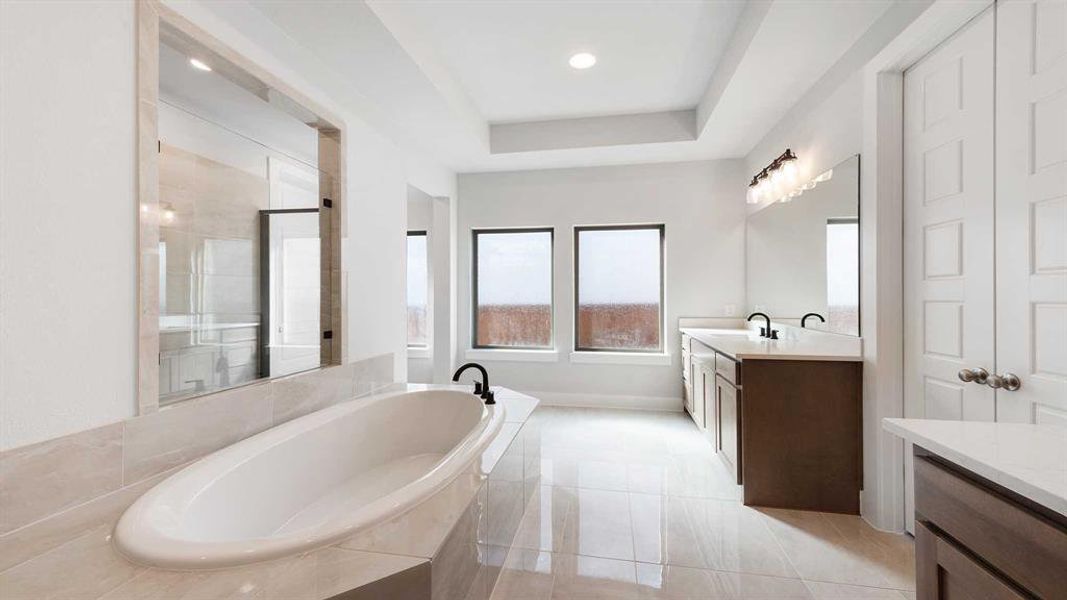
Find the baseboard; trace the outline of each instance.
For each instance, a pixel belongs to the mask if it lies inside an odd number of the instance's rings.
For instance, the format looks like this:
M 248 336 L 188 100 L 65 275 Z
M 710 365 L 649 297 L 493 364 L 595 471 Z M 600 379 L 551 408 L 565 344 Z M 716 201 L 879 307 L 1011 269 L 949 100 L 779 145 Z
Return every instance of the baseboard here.
M 542 405 L 551 406 L 597 408 L 663 411 L 679 412 L 683 411 L 683 399 L 676 397 L 634 396 L 626 395 L 577 393 L 533 391 L 521 391 L 532 397 L 539 399 Z

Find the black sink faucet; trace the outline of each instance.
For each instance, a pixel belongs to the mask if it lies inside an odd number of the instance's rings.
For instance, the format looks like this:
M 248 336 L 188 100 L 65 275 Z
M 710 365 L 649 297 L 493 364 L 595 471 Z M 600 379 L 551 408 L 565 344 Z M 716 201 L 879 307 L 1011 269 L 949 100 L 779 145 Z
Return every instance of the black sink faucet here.
M 769 316 L 761 312 L 753 312 L 747 319 L 747 321 L 751 321 L 755 318 L 760 317 L 764 318 L 766 323 L 766 327 L 760 327 L 760 336 L 772 339 L 778 339 L 777 330 L 773 330 L 771 327 L 771 322 Z
M 813 317 L 818 318 L 819 322 L 826 323 L 825 318 L 821 315 L 817 313 L 813 312 L 809 312 L 802 317 L 801 322 L 801 327 L 806 329 L 806 321 L 809 317 Z
M 495 399 L 494 394 L 489 387 L 489 377 L 486 369 L 478 363 L 470 362 L 459 367 L 455 372 L 452 378 L 452 382 L 458 382 L 460 377 L 463 372 L 470 368 L 475 368 L 480 372 L 482 379 L 480 382 L 475 382 L 474 393 L 484 400 L 487 405 L 495 404 Z

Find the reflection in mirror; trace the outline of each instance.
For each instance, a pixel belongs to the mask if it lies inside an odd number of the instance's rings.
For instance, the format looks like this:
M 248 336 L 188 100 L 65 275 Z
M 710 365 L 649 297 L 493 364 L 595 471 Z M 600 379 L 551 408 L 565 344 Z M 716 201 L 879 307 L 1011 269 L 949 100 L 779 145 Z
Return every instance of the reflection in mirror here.
M 849 158 L 822 175 L 829 178 L 787 202 L 774 202 L 749 215 L 746 226 L 747 262 L 747 293 L 750 311 L 765 311 L 776 321 L 798 325 L 806 313 L 816 313 L 820 317 L 809 317 L 804 325 L 808 328 L 859 336 L 859 155 Z
M 163 405 L 192 396 L 320 366 L 320 291 L 321 287 L 320 188 L 331 181 L 317 169 L 319 131 L 274 104 L 268 89 L 259 95 L 231 77 L 234 67 L 209 59 L 186 40 L 163 31 L 159 52 L 159 323 L 159 405 Z

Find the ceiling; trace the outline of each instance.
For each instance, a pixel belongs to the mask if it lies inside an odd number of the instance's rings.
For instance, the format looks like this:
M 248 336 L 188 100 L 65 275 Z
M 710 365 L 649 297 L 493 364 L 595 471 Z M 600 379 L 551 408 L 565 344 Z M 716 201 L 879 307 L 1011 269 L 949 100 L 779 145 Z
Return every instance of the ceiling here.
M 883 0 L 735 0 L 692 1 L 608 0 L 588 1 L 530 0 L 378 0 L 306 4 L 293 0 L 249 0 L 250 4 L 352 88 L 364 114 L 368 106 L 445 165 L 460 173 L 744 157 L 789 110 L 838 64 L 855 64 L 857 52 L 869 54 L 881 47 L 870 42 L 903 28 L 922 2 Z M 569 56 L 582 50 L 597 55 L 595 67 L 580 71 L 567 66 Z
M 504 2 L 467 1 L 390 3 L 381 13 L 387 15 L 386 26 L 402 22 L 420 33 L 474 101 L 482 116 L 491 123 L 650 112 L 692 108 L 700 99 L 745 5 L 742 0 L 713 2 Z M 579 70 L 569 67 L 568 58 L 579 52 L 590 52 L 599 58 L 594 68 Z

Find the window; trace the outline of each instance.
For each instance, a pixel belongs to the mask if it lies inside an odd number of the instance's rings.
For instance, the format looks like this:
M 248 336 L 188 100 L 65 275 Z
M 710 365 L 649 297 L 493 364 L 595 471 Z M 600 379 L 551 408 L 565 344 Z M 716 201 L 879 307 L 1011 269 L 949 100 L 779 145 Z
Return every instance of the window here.
M 429 338 L 428 323 L 428 288 L 429 282 L 427 240 L 427 233 L 423 231 L 409 231 L 407 235 L 407 338 L 409 347 L 427 347 Z
M 636 226 L 575 227 L 575 341 L 575 349 L 579 351 L 662 351 L 663 249 L 664 225 L 642 225 Z
M 826 329 L 833 332 L 859 336 L 859 226 L 858 219 L 854 217 L 828 219 L 826 227 L 827 301 L 828 316 Z
M 472 348 L 551 348 L 553 343 L 552 292 L 552 264 L 553 230 L 547 229 L 474 230 L 472 240 L 473 264 L 473 333 Z

